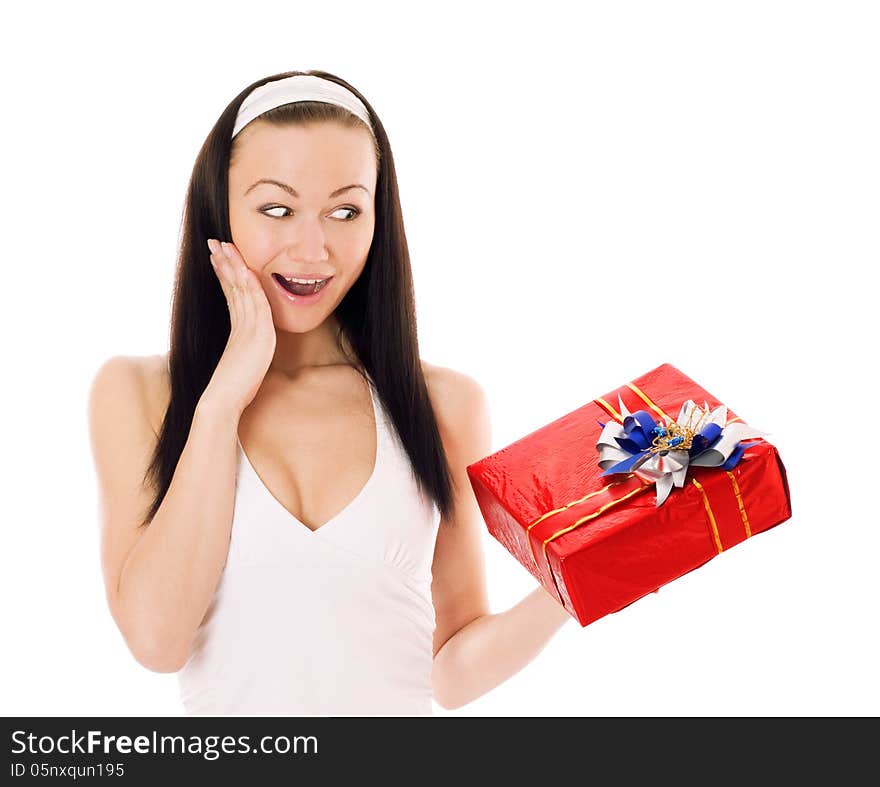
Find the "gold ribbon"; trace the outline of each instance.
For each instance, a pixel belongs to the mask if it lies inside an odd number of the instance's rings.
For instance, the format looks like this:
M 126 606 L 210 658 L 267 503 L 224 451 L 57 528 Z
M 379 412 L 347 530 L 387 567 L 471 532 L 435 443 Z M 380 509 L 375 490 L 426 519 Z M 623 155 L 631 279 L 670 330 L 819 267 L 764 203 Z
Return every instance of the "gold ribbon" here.
M 617 487 L 630 483 L 635 476 L 641 485 L 630 490 L 620 497 L 613 499 L 596 510 L 578 519 L 572 524 L 558 530 L 542 540 L 542 554 L 544 565 L 548 565 L 547 560 L 547 544 L 587 522 L 593 520 L 611 508 L 654 486 L 653 482 L 648 482 L 630 472 L 624 479 L 610 483 L 601 489 L 590 493 L 576 500 L 543 514 L 530 523 L 526 529 L 526 535 L 536 569 L 540 574 L 541 570 L 535 552 L 531 532 L 533 528 L 550 517 Z M 691 478 L 691 482 L 700 492 L 706 513 L 711 535 L 718 554 L 724 551 L 714 514 L 705 489 L 695 478 Z M 748 518 L 736 478 L 731 471 L 725 471 L 731 482 L 738 504 L 740 513 L 747 538 L 752 536 Z M 648 407 L 663 418 L 673 420 L 664 411 L 633 383 L 625 383 Z M 601 406 L 619 422 L 623 423 L 624 417 L 603 398 L 599 397 L 593 400 Z M 728 424 L 741 419 L 737 416 L 728 420 Z
M 706 493 L 702 486 L 696 479 L 692 478 L 692 482 L 700 492 L 702 497 L 718 553 L 720 554 L 723 550 L 714 515 Z M 725 471 L 731 482 L 734 493 L 737 499 L 742 520 L 747 538 L 751 536 L 751 530 L 739 488 L 734 475 L 729 471 Z M 647 404 L 664 418 L 670 418 L 656 405 L 633 383 L 625 384 L 632 390 Z M 741 419 L 737 416 L 728 420 L 726 425 Z

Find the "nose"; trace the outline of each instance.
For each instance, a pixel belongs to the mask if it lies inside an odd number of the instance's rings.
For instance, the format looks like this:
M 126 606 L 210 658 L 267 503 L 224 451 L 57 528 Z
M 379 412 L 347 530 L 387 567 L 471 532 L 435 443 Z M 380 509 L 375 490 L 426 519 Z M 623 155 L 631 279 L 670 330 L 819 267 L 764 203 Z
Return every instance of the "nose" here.
M 328 256 L 326 247 L 325 234 L 320 223 L 320 219 L 303 218 L 293 230 L 287 244 L 287 255 L 292 261 L 313 262 L 320 262 L 326 260 Z

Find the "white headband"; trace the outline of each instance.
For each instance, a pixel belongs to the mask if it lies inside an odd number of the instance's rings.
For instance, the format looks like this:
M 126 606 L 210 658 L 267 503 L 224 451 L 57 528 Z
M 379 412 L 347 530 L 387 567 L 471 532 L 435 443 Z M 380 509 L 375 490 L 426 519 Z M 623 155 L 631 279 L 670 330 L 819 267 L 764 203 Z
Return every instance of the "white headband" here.
M 331 80 L 313 75 L 295 75 L 260 85 L 246 97 L 240 106 L 232 136 L 233 138 L 249 123 L 260 115 L 276 107 L 289 103 L 305 101 L 316 101 L 338 105 L 348 110 L 360 118 L 372 132 L 372 125 L 368 111 L 362 101 L 345 87 Z

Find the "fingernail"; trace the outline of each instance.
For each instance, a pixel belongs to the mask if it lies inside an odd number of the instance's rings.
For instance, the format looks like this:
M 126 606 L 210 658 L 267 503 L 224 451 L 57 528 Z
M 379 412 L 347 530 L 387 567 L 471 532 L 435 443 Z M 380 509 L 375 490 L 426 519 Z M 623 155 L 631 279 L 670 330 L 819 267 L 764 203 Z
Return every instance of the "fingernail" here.
M 221 246 L 223 251 L 226 255 L 227 257 L 231 257 L 231 255 L 228 246 L 230 245 L 226 242 L 221 242 Z

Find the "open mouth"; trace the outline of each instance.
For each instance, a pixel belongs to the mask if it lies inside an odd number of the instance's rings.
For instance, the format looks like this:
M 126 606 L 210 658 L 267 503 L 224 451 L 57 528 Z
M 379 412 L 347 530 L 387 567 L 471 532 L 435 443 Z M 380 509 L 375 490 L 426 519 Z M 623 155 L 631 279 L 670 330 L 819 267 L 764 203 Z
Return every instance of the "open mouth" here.
M 289 280 L 277 273 L 273 273 L 273 278 L 275 278 L 279 285 L 292 294 L 300 296 L 306 296 L 315 294 L 325 287 L 330 281 L 332 277 L 310 284 L 305 284 Z

